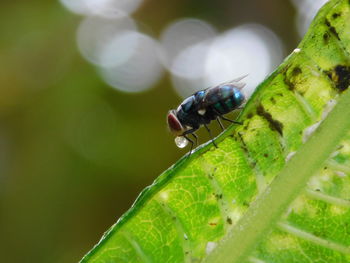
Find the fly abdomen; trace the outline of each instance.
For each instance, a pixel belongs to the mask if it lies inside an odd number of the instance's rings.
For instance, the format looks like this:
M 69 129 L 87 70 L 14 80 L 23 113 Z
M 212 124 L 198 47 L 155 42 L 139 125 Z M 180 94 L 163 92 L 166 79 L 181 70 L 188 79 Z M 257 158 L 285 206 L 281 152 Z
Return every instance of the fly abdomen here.
M 219 114 L 222 115 L 226 114 L 236 109 L 243 103 L 244 99 L 244 97 L 240 90 L 234 88 L 233 90 L 233 94 L 226 98 L 218 101 L 218 102 L 213 105 L 214 110 Z
M 220 115 L 223 115 L 229 112 L 233 109 L 231 106 L 230 100 L 225 100 L 227 101 L 220 101 L 214 104 L 213 107 L 216 113 Z

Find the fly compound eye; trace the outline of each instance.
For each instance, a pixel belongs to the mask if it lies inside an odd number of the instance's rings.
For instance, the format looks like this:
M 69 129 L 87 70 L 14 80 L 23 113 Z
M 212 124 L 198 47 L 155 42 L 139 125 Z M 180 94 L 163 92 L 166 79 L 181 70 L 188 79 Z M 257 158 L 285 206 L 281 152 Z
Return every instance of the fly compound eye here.
M 175 135 L 181 135 L 183 133 L 184 129 L 177 117 L 174 113 L 173 111 L 170 111 L 167 117 L 168 126 L 171 132 Z
M 178 148 L 183 148 L 187 146 L 189 142 L 184 136 L 177 136 L 175 139 L 175 144 L 176 144 Z

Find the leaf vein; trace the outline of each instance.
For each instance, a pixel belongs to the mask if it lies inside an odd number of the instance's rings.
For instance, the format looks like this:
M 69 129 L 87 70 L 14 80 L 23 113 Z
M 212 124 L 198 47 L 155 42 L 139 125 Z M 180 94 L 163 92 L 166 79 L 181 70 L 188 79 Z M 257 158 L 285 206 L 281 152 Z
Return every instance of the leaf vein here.
M 307 196 L 313 199 L 320 200 L 330 204 L 345 207 L 350 208 L 350 201 L 348 200 L 343 199 L 327 195 L 318 191 L 310 190 L 312 189 L 307 189 L 306 192 Z
M 186 234 L 185 228 L 182 223 L 178 216 L 176 214 L 167 204 L 167 203 L 162 200 L 160 200 L 157 198 L 155 198 L 155 201 L 157 201 L 164 212 L 172 219 L 173 219 L 174 224 L 180 240 L 181 240 L 183 250 L 184 262 L 187 263 L 191 262 L 191 256 L 190 251 L 191 253 L 191 247 L 189 239 L 187 235 Z
M 308 241 L 326 248 L 340 252 L 346 254 L 350 254 L 350 247 L 327 240 L 316 236 L 305 231 L 288 224 L 286 223 L 280 222 L 276 225 L 278 225 L 279 229 L 283 231 Z
M 135 252 L 140 258 L 143 262 L 147 263 L 151 263 L 152 261 L 148 256 L 143 250 L 139 243 L 132 237 L 131 233 L 126 232 L 125 228 L 124 230 L 120 232 L 130 244 L 134 250 Z

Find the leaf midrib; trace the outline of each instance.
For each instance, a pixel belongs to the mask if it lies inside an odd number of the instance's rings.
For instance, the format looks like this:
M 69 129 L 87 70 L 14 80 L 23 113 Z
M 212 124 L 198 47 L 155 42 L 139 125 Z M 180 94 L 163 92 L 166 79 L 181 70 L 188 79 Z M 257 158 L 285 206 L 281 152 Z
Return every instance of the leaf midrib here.
M 301 146 L 299 151 L 295 154 L 269 186 L 257 199 L 237 223 L 233 229 L 219 243 L 218 247 L 204 259 L 204 262 L 210 263 L 217 262 L 223 263 L 228 262 L 242 262 L 243 258 L 257 245 L 259 240 L 266 234 L 277 221 L 292 201 L 305 186 L 309 178 L 317 172 L 347 133 L 350 129 L 350 106 L 350 92 L 346 91 L 340 98 L 338 103 L 328 116 L 305 144 Z M 307 158 L 308 162 L 304 163 Z

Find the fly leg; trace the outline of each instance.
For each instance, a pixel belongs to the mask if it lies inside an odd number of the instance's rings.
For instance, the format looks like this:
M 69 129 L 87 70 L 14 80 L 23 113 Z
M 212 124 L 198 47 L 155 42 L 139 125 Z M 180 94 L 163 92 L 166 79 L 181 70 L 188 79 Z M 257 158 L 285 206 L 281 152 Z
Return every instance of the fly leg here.
M 238 122 L 238 121 L 231 120 L 221 115 L 219 115 L 220 118 L 229 122 L 241 125 L 244 124 L 242 122 Z
M 187 135 L 183 134 L 183 135 L 191 144 L 190 151 L 188 157 L 191 155 L 194 145 L 193 139 L 192 141 Z
M 182 136 L 184 136 L 191 144 L 190 152 L 188 158 L 191 155 L 194 145 L 197 145 L 198 138 L 196 134 L 194 134 L 194 130 L 195 132 L 198 128 L 199 127 L 195 127 L 193 128 L 188 130 L 183 133 Z M 190 134 L 195 138 L 195 142 L 186 135 Z
M 192 137 L 193 136 L 195 140 L 195 144 L 196 146 L 198 142 L 198 138 L 196 134 L 195 133 L 191 133 Z
M 217 120 L 219 120 L 218 118 L 223 119 L 221 120 L 225 120 L 229 122 L 241 125 L 243 124 L 242 122 L 238 122 L 238 121 L 231 120 L 225 117 L 221 114 L 215 109 L 213 108 L 214 111 L 217 116 L 218 116 Z M 221 128 L 223 128 L 222 124 L 220 124 Z
M 204 126 L 207 130 L 210 136 L 211 140 L 216 148 L 218 148 L 217 144 L 215 142 L 211 133 L 211 131 L 207 125 L 205 123 Z
M 216 119 L 220 126 L 223 131 L 225 130 L 225 129 L 222 123 L 221 122 L 219 117 L 216 118 Z

